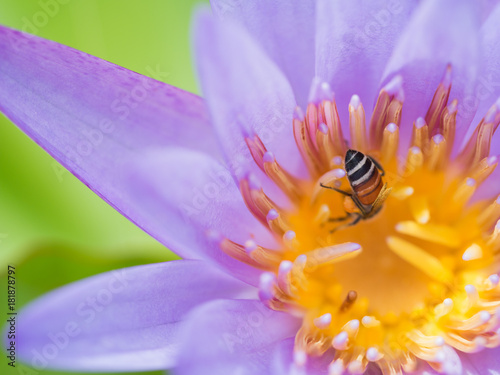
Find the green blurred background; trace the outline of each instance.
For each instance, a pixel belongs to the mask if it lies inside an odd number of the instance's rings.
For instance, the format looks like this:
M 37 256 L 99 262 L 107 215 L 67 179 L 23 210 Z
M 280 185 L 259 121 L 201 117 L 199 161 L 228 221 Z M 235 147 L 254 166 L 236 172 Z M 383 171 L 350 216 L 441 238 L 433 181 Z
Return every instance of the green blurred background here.
M 5 271 L 8 263 L 17 267 L 17 307 L 54 288 L 91 275 L 122 267 L 175 259 L 174 255 L 116 212 L 55 161 L 4 117 L 0 113 L 0 217 L 1 311 L 6 307 L 6 280 Z M 194 8 L 201 3 L 209 3 L 202 0 L 67 0 L 59 2 L 55 0 L 0 0 L 0 23 L 18 29 L 25 29 L 38 35 L 81 50 L 145 75 L 148 67 L 159 67 L 162 72 L 169 72 L 165 82 L 192 92 L 198 92 L 192 63 L 189 35 L 190 21 Z M 0 368 L 1 374 L 35 374 L 32 370 L 21 366 L 14 370 L 8 367 L 4 356 Z M 48 14 L 47 22 L 34 30 L 26 28 L 39 11 Z M 45 4 L 59 4 L 57 11 L 46 10 Z M 44 371 L 43 375 L 56 372 Z

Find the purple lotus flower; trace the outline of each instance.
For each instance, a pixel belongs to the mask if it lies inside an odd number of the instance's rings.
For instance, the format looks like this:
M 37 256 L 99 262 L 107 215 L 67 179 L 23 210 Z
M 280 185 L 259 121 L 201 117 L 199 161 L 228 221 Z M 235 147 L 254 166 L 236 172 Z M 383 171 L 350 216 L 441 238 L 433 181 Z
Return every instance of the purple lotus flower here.
M 494 175 L 500 143 L 493 135 L 500 122 L 500 6 L 453 0 L 345 2 L 213 0 L 213 16 L 201 10 L 195 19 L 194 38 L 198 71 L 206 100 L 55 43 L 0 27 L 0 110 L 111 205 L 186 260 L 141 266 L 96 276 L 52 292 L 29 305 L 19 317 L 18 354 L 33 367 L 91 371 L 124 371 L 171 369 L 177 374 L 280 374 L 403 373 L 492 374 L 499 368 L 500 320 L 499 252 L 500 242 L 498 175 Z

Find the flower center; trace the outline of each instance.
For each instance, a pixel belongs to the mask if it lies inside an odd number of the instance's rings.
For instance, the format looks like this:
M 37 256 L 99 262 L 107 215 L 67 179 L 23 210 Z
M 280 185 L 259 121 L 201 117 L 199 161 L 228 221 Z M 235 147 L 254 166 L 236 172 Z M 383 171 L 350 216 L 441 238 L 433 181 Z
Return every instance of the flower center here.
M 500 122 L 500 102 L 496 103 L 486 115 L 463 150 L 456 157 L 453 151 L 457 110 L 457 100 L 448 103 L 451 86 L 451 70 L 449 66 L 425 116 L 415 121 L 410 145 L 405 156 L 399 155 L 399 128 L 404 98 L 401 77 L 396 77 L 381 90 L 370 121 L 367 128 L 363 105 L 355 94 L 349 106 L 349 146 L 345 140 L 333 96 L 326 84 L 313 83 L 313 99 L 304 114 L 297 108 L 293 125 L 296 142 L 310 173 L 311 179 L 301 180 L 285 171 L 257 136 L 247 138 L 247 145 L 257 165 L 291 199 L 291 208 L 279 208 L 257 184 L 253 175 L 240 181 L 240 187 L 248 209 L 280 239 L 281 249 L 267 249 L 258 245 L 258 238 L 241 245 L 222 238 L 220 245 L 225 252 L 238 259 L 266 271 L 261 275 L 260 299 L 272 308 L 302 317 L 303 324 L 296 337 L 294 367 L 304 366 L 309 356 L 334 355 L 328 374 L 340 374 L 346 369 L 353 373 L 363 373 L 370 362 L 375 362 L 386 375 L 414 369 L 419 358 L 440 371 L 450 372 L 460 364 L 454 349 L 471 352 L 499 345 L 500 295 L 498 268 L 500 245 L 500 197 L 493 202 L 479 201 L 471 204 L 471 198 L 479 186 L 495 169 L 498 158 L 489 156 L 491 138 Z

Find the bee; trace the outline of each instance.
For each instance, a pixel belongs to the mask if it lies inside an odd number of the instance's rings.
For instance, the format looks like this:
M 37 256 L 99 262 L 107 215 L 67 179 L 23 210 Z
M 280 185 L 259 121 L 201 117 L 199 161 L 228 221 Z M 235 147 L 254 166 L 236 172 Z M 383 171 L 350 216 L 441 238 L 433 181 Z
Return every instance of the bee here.
M 346 216 L 338 218 L 330 218 L 329 222 L 352 221 L 333 230 L 332 232 L 344 227 L 355 225 L 361 220 L 366 220 L 376 215 L 382 209 L 383 203 L 389 195 L 392 188 L 388 188 L 386 182 L 384 185 L 382 177 L 386 174 L 381 165 L 373 158 L 359 151 L 350 149 L 346 152 L 345 159 L 345 170 L 352 192 L 348 192 L 343 190 L 320 183 L 321 187 L 334 190 L 346 196 L 344 203 L 344 208 L 346 212 Z

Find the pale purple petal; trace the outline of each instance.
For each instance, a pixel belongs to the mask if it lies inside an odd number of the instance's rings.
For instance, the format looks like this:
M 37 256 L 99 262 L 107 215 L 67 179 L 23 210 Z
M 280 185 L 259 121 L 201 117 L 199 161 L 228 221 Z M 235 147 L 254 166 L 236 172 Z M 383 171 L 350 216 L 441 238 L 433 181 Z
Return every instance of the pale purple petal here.
M 269 374 L 271 355 L 277 343 L 296 334 L 300 321 L 290 315 L 270 310 L 259 301 L 244 300 L 234 301 L 214 301 L 199 307 L 191 312 L 187 318 L 188 322 L 183 328 L 178 366 L 173 373 L 177 375 L 220 374 L 239 374 L 244 375 Z
M 267 229 L 250 214 L 228 169 L 206 154 L 180 148 L 170 148 L 166 150 L 159 150 L 144 155 L 131 165 L 130 194 L 141 206 L 143 216 L 147 222 L 147 227 L 157 234 L 157 238 L 169 248 L 188 257 L 204 259 L 217 262 L 234 275 L 254 284 L 258 281 L 258 270 L 228 256 L 219 248 L 219 235 L 241 244 L 252 238 L 261 246 L 278 246 Z
M 290 82 L 299 105 L 303 106 L 307 105 L 307 97 L 314 73 L 315 55 L 315 2 L 311 0 L 290 0 L 286 1 L 268 0 L 247 1 L 243 0 L 212 0 L 211 4 L 215 15 L 224 20 L 232 20 L 244 26 L 249 32 L 260 44 L 266 52 L 281 69 Z
M 476 1 L 480 4 L 481 10 L 481 20 L 483 21 L 488 18 L 493 11 L 494 8 L 499 4 L 499 0 L 480 0 Z
M 397 74 L 401 74 L 404 82 L 405 102 L 403 109 L 402 126 L 402 137 L 408 142 L 412 124 L 417 118 L 425 115 L 430 104 L 436 88 L 444 75 L 447 65 L 451 63 L 452 67 L 452 88 L 449 100 L 458 99 L 459 105 L 457 120 L 457 144 L 459 143 L 476 111 L 476 105 L 468 106 L 466 101 L 473 91 L 473 85 L 478 74 L 479 42 L 479 13 L 473 2 L 462 0 L 424 0 L 416 10 L 399 40 L 384 72 L 384 82 Z
M 472 135 L 475 129 L 487 112 L 496 101 L 500 99 L 500 29 L 498 26 L 500 22 L 500 5 L 497 5 L 481 27 L 480 35 L 481 39 L 481 71 L 474 85 L 474 95 L 471 95 L 468 102 L 470 106 L 477 105 L 478 109 L 465 137 L 464 142 Z M 476 198 L 495 197 L 500 193 L 500 170 L 497 168 L 493 173 L 479 189 Z M 500 156 L 500 131 L 497 131 L 493 137 L 490 151 L 490 155 Z
M 0 26 L 0 109 L 19 127 L 93 190 L 125 215 L 149 231 L 136 203 L 123 193 L 124 189 L 123 173 L 131 159 L 151 148 L 166 147 L 170 145 L 189 147 L 215 155 L 219 154 L 217 144 L 210 125 L 204 102 L 199 97 L 86 54 L 47 40 L 25 34 Z M 152 67 L 153 74 L 157 67 Z
M 174 365 L 180 338 L 178 334 L 180 322 L 185 314 L 200 303 L 220 298 L 231 298 L 248 294 L 249 287 L 201 261 L 173 261 L 165 263 L 141 266 L 105 273 L 64 287 L 42 297 L 26 307 L 18 316 L 17 351 L 19 358 L 37 369 L 47 368 L 86 371 L 131 371 L 165 369 Z
M 316 73 L 320 79 L 328 81 L 336 95 L 336 99 L 343 125 L 348 125 L 347 108 L 352 95 L 357 94 L 363 102 L 368 118 L 372 111 L 374 99 L 378 93 L 380 81 L 385 65 L 389 58 L 399 35 L 407 23 L 410 15 L 417 2 L 413 1 L 389 1 L 379 0 L 375 1 L 349 0 L 337 1 L 319 0 L 317 6 L 316 65 Z
M 500 348 L 495 348 L 493 349 L 485 349 L 479 353 L 469 354 L 464 354 L 460 355 L 465 374 L 481 374 L 496 375 L 500 370 Z
M 251 38 L 243 28 L 228 21 L 224 22 L 219 21 L 206 12 L 201 11 L 196 18 L 194 37 L 198 70 L 203 91 L 210 109 L 215 126 L 227 158 L 227 162 L 238 180 L 253 170 L 260 178 L 265 190 L 269 191 L 273 185 L 267 182 L 255 163 L 244 140 L 245 136 L 259 135 L 269 151 L 273 152 L 278 162 L 292 173 L 299 175 L 306 173 L 304 164 L 293 138 L 292 115 L 296 104 L 292 90 L 286 78 L 277 66 Z
M 480 34 L 481 40 L 481 60 L 482 62 L 481 71 L 474 88 L 474 95 L 470 99 L 470 105 L 474 105 L 478 106 L 476 115 L 467 134 L 472 134 L 475 128 L 486 114 L 488 110 L 500 97 L 500 27 L 497 26 L 500 24 L 500 5 L 497 5 L 482 26 Z M 500 146 L 500 132 L 497 132 L 494 138 L 496 145 Z M 496 147 L 497 153 L 500 153 L 500 148 Z

